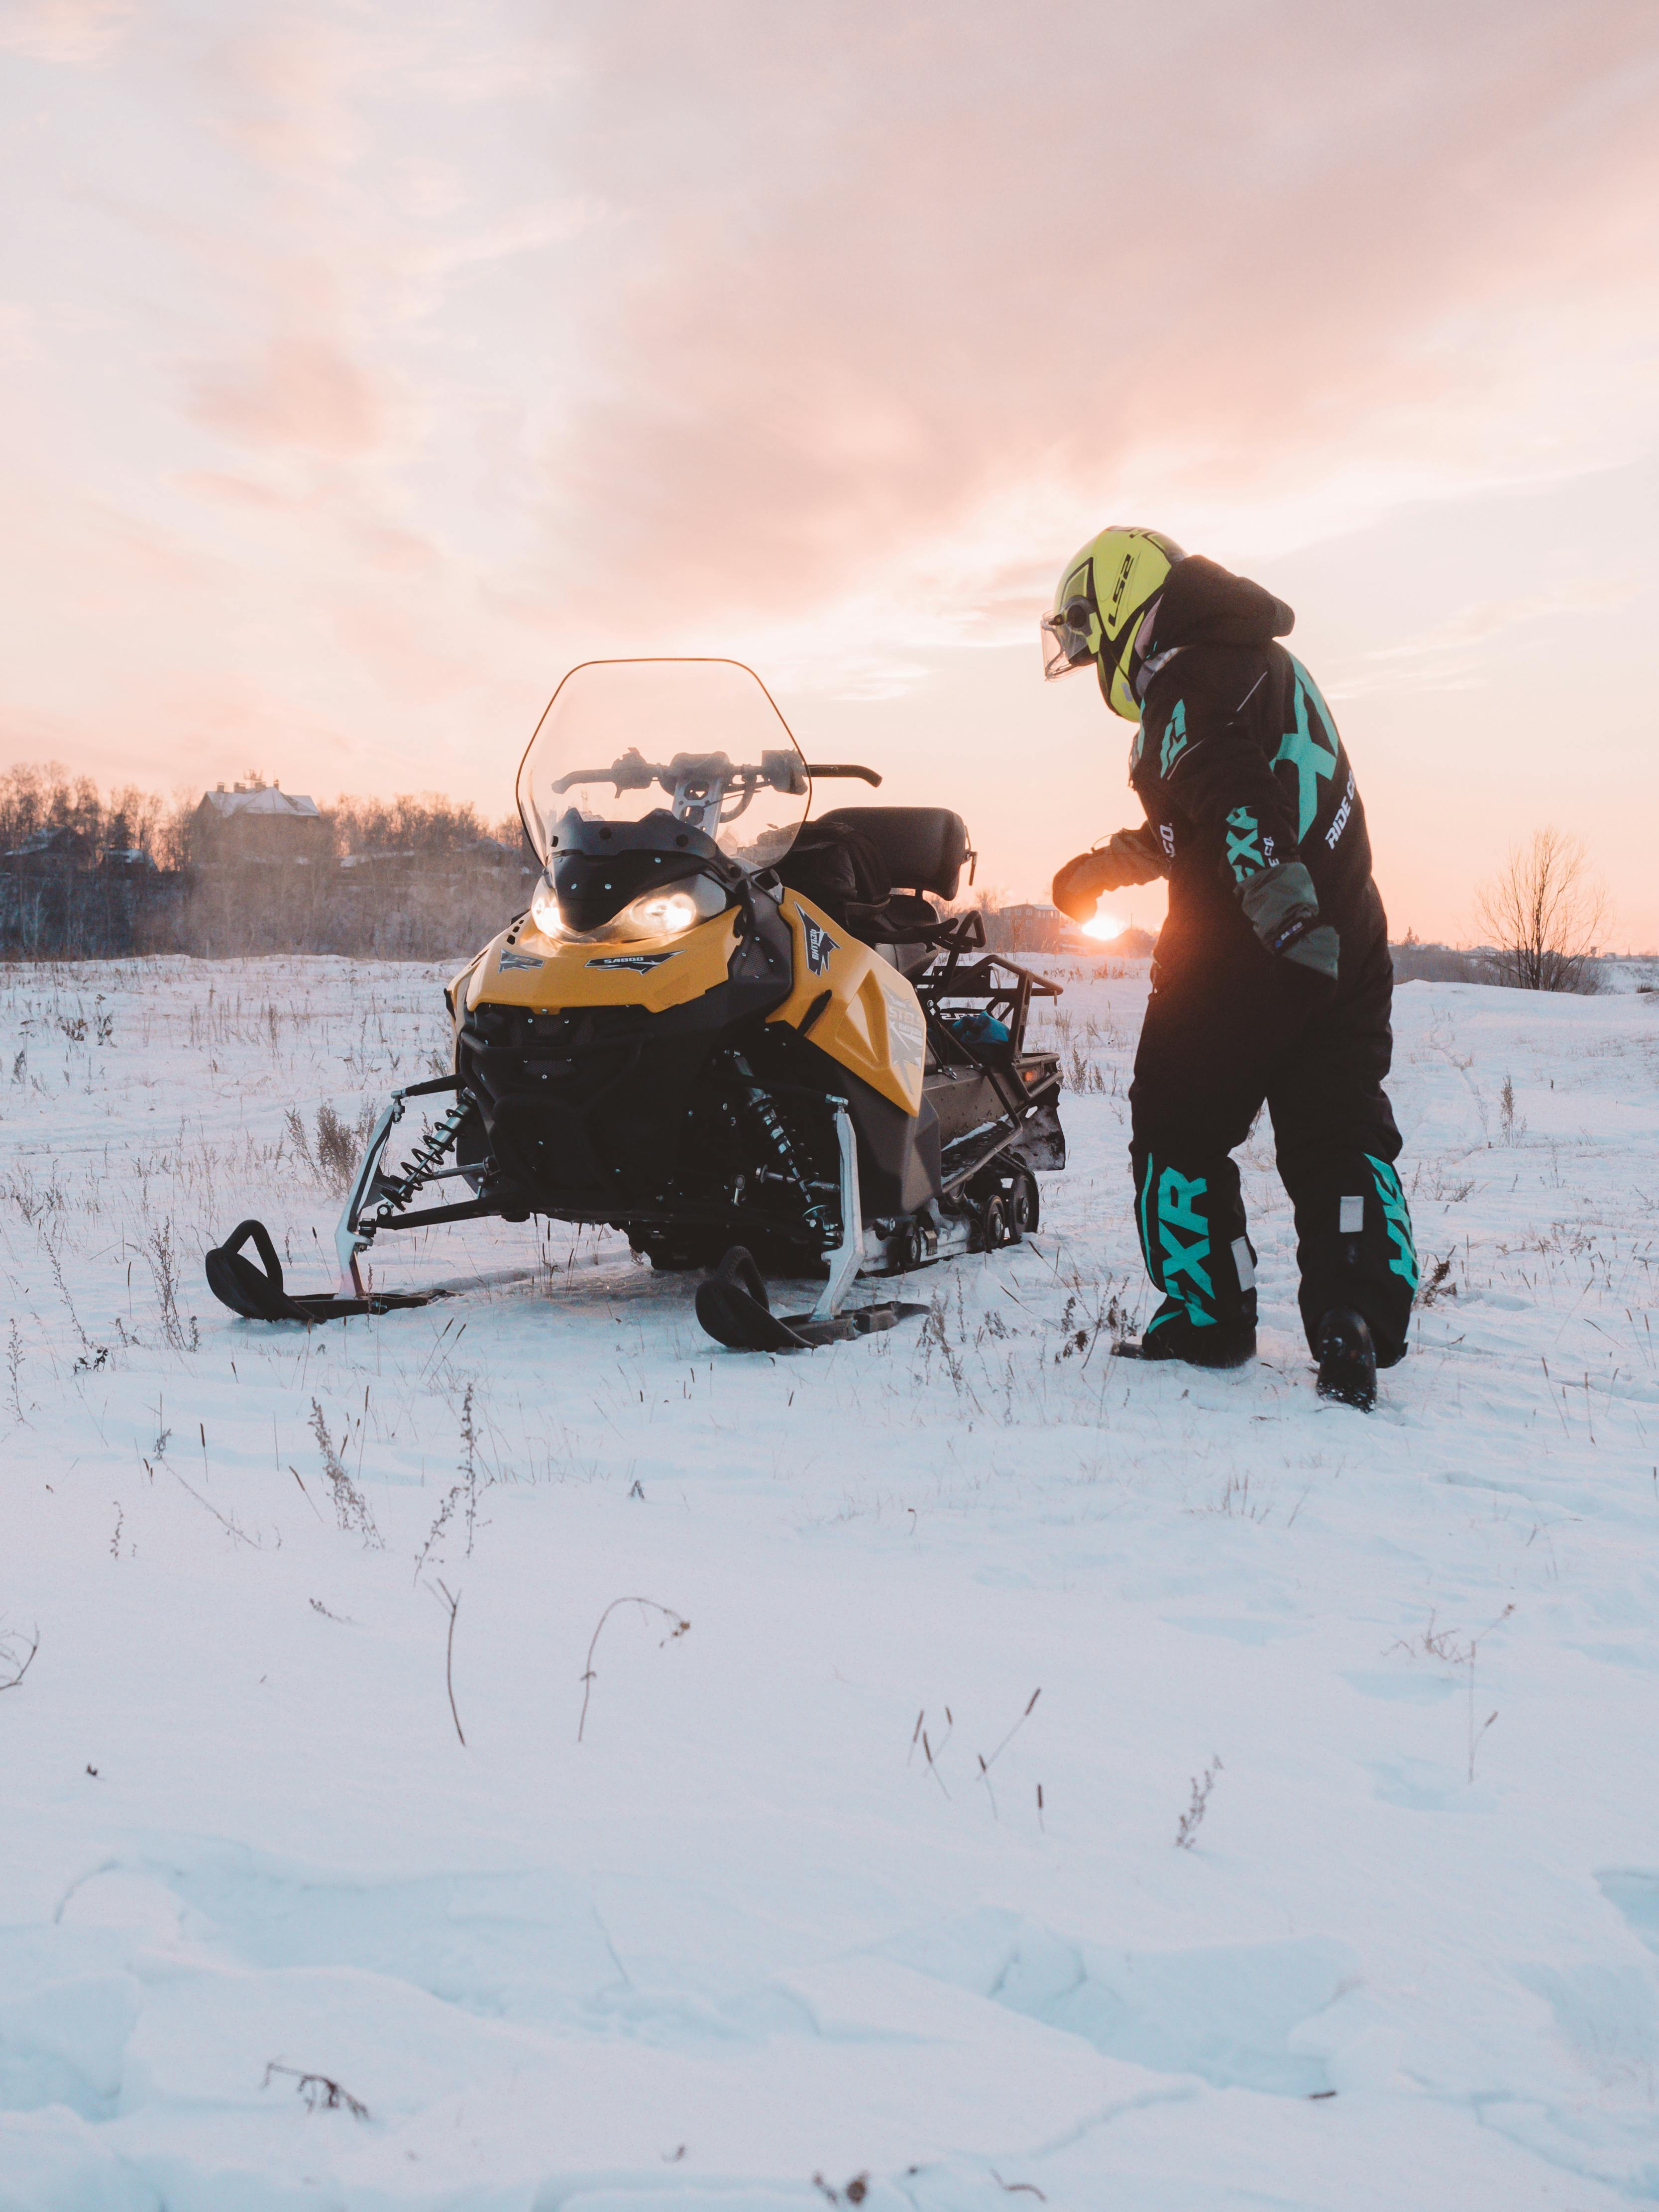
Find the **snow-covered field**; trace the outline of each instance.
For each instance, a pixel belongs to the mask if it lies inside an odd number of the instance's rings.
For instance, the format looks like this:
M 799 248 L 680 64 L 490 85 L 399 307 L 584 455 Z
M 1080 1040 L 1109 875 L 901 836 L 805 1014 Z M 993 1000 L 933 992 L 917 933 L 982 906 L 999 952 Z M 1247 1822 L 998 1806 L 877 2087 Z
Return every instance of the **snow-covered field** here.
M 235 1322 L 202 1285 L 200 1250 L 254 1212 L 319 1286 L 336 1200 L 287 1132 L 430 1070 L 444 1025 L 433 971 L 304 960 L 8 971 L 0 978 L 1 1629 L 0 1690 L 0 2206 L 15 2212 L 226 2212 L 462 2206 L 473 2212 L 777 2212 L 832 2203 L 920 2211 L 1255 2212 L 1586 2212 L 1659 2195 L 1659 996 L 1563 1000 L 1415 983 L 1398 996 L 1395 1097 L 1425 1263 L 1446 1263 L 1376 1417 L 1318 1405 L 1294 1318 L 1288 1215 L 1262 1129 L 1248 1152 L 1267 1317 L 1260 1364 L 1223 1377 L 1116 1362 L 1107 1310 L 1146 1310 L 1128 1212 L 1123 1093 L 1145 982 L 1136 971 L 1067 983 L 1072 1170 L 1045 1182 L 1046 1226 L 1028 1247 L 916 1277 L 933 1315 L 885 1337 L 779 1362 L 717 1352 L 696 1328 L 684 1279 L 653 1277 L 614 1239 L 551 1240 L 538 1285 L 313 1333 Z M 409 1264 L 432 1277 L 536 1257 L 534 1228 L 439 1231 Z

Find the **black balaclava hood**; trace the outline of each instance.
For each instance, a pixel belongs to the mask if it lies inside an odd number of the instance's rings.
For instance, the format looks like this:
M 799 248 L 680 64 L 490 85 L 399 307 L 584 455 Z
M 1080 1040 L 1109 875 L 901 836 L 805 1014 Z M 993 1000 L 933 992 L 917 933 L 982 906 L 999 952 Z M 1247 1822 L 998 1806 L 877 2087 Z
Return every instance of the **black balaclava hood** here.
M 1175 565 L 1161 593 L 1147 659 L 1180 647 L 1206 643 L 1242 646 L 1264 643 L 1291 633 L 1295 619 L 1291 608 L 1259 585 L 1233 574 L 1202 556 L 1189 556 Z

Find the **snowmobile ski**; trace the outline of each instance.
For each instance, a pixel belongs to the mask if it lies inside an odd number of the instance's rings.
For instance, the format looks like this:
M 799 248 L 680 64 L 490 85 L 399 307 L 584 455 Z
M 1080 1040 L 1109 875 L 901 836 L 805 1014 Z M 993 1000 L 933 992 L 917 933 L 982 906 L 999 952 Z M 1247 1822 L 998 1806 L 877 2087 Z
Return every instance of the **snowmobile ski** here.
M 240 1223 L 222 1245 L 206 1253 L 204 1265 L 208 1284 L 222 1304 L 246 1318 L 269 1321 L 298 1320 L 307 1323 L 423 1305 L 447 1293 L 435 1290 L 416 1293 L 353 1292 L 291 1293 L 286 1290 L 282 1265 L 266 1226 L 256 1218 Z M 252 1243 L 263 1266 L 246 1256 L 245 1248 Z
M 927 1313 L 927 1306 L 896 1301 L 863 1306 L 830 1315 L 779 1316 L 771 1311 L 766 1283 L 751 1255 L 743 1247 L 732 1247 L 714 1273 L 698 1286 L 695 1300 L 697 1316 L 706 1333 L 732 1350 L 781 1352 L 811 1349 L 888 1329 L 902 1320 Z

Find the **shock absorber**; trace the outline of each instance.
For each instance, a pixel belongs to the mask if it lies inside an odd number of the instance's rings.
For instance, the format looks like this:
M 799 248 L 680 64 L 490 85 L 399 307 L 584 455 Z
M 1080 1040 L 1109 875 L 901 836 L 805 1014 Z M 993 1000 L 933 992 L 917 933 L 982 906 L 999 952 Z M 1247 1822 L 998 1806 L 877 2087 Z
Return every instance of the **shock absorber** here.
M 376 1219 L 382 1226 L 414 1196 L 454 1146 L 471 1106 L 471 1098 L 459 1098 L 416 1144 L 413 1153 L 397 1178 L 383 1180 Z
M 805 1218 L 815 1230 L 823 1233 L 829 1224 L 823 1206 L 812 1200 L 809 1182 L 801 1168 L 793 1140 L 771 1096 L 755 1081 L 746 1063 L 739 1061 L 739 1070 L 745 1079 L 744 1098 L 767 1142 L 776 1165 L 775 1172 L 795 1191 L 805 1203 Z

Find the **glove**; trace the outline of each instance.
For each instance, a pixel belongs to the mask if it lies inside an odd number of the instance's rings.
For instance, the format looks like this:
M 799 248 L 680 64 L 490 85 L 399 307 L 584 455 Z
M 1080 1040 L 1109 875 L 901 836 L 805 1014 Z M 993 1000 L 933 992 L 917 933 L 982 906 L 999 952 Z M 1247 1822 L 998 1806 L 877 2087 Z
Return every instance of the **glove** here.
M 1054 904 L 1074 921 L 1085 922 L 1092 917 L 1101 893 L 1149 882 L 1166 873 L 1167 863 L 1157 837 L 1149 827 L 1116 832 L 1103 847 L 1070 860 L 1054 878 L 1051 895 Z
M 1299 861 L 1251 874 L 1237 888 L 1242 906 L 1258 938 L 1270 953 L 1304 971 L 1323 988 L 1334 989 L 1339 978 L 1340 939 L 1334 927 L 1320 922 L 1317 896 L 1306 866 Z

